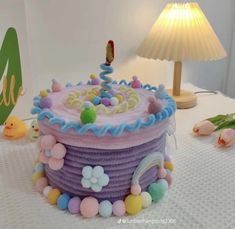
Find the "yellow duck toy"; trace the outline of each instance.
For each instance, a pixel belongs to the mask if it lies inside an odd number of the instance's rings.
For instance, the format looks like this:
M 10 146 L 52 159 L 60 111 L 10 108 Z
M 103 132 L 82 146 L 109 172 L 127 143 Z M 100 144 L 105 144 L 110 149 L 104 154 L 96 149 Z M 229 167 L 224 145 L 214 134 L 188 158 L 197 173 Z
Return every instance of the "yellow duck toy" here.
M 21 120 L 15 116 L 11 116 L 6 120 L 5 125 L 3 131 L 3 136 L 8 139 L 17 139 L 25 137 L 27 133 L 27 127 L 25 123 Z

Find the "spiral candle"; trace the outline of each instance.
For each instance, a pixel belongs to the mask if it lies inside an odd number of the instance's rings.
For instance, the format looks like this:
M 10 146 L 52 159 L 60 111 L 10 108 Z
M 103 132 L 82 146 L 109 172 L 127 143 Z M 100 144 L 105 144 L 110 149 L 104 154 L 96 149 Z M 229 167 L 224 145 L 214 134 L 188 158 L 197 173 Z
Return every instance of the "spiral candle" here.
M 110 66 L 112 61 L 113 61 L 114 57 L 114 42 L 110 40 L 107 45 L 106 48 L 106 63 L 100 65 L 100 67 L 103 71 L 100 73 L 100 77 L 103 81 L 101 84 L 102 89 L 101 87 L 100 93 L 101 97 L 105 97 L 110 98 L 113 96 L 112 93 L 112 86 L 110 85 L 112 82 L 112 78 L 108 76 L 107 75 L 107 74 L 111 74 L 113 72 L 113 68 Z

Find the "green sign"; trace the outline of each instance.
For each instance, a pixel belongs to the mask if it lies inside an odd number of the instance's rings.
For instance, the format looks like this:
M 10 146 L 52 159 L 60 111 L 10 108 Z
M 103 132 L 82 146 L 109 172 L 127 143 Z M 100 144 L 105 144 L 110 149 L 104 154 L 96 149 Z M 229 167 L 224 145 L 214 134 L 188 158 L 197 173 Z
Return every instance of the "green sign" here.
M 17 34 L 15 28 L 9 28 L 6 33 L 4 38 L 0 52 L 0 80 L 2 80 L 2 88 L 0 88 L 1 93 L 0 94 L 0 125 L 3 124 L 15 106 L 17 102 L 19 96 L 23 94 L 22 81 L 21 66 L 20 59 L 20 55 Z

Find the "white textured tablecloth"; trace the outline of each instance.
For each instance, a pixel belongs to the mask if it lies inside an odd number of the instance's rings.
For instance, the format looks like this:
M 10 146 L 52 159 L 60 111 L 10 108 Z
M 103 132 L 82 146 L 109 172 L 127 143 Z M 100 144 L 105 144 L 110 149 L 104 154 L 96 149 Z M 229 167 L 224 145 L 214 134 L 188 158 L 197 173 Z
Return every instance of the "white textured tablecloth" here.
M 99 228 L 172 228 L 186 229 L 235 228 L 235 148 L 225 149 L 217 149 L 214 144 L 216 137 L 212 136 L 204 138 L 196 138 L 191 135 L 191 130 L 194 123 L 208 117 L 222 113 L 230 113 L 235 112 L 235 100 L 219 95 L 198 95 L 198 106 L 192 109 L 184 110 L 178 110 L 176 114 L 177 129 L 176 134 L 178 149 L 172 156 L 175 167 L 174 176 L 174 182 L 172 187 L 163 201 L 159 204 L 152 204 L 149 208 L 142 211 L 136 216 L 132 217 L 125 217 L 121 220 L 116 217 L 111 217 L 106 219 L 99 217 L 92 219 L 86 219 L 61 211 L 47 203 L 46 201 L 39 193 L 35 192 L 31 180 L 33 163 L 36 157 L 37 150 L 34 143 L 28 140 L 12 141 L 11 142 L 0 139 L 0 229 L 11 229 L 15 228 L 26 229 L 44 229 Z

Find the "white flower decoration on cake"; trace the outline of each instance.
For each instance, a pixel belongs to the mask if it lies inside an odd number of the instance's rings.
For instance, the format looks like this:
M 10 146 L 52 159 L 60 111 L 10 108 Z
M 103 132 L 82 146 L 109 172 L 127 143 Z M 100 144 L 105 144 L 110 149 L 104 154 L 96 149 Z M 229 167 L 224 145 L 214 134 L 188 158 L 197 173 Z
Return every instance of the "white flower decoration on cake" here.
M 85 188 L 90 188 L 95 192 L 100 192 L 104 186 L 108 185 L 109 181 L 109 176 L 103 172 L 105 171 L 104 170 L 102 166 L 96 166 L 93 168 L 90 166 L 85 166 L 84 168 L 83 166 L 82 173 L 83 177 L 81 181 L 82 186 Z

